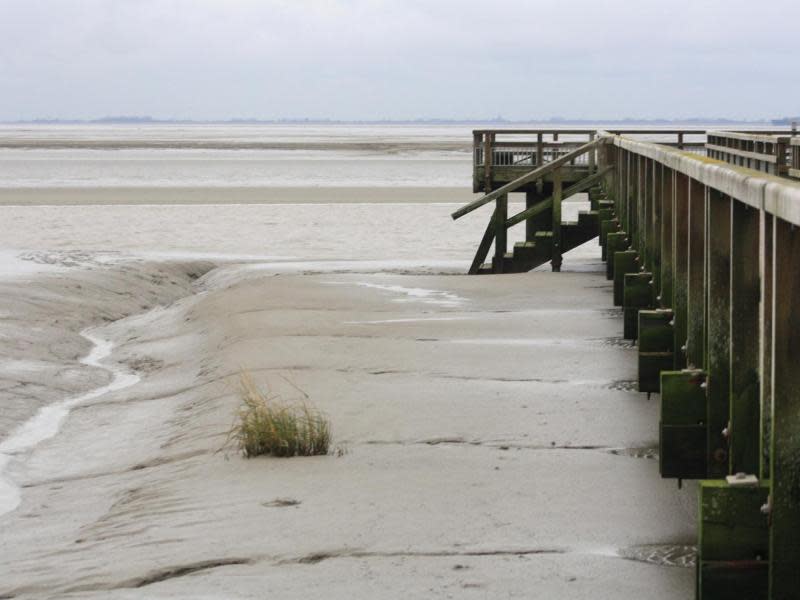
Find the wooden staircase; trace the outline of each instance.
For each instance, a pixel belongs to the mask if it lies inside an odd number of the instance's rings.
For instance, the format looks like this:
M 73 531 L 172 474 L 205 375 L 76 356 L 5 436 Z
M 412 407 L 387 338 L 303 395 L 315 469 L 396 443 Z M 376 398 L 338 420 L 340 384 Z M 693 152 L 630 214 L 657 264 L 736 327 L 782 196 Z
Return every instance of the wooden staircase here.
M 478 270 L 478 274 L 507 273 L 520 273 L 529 271 L 552 260 L 553 256 L 553 231 L 536 231 L 532 241 L 519 242 L 514 245 L 513 252 L 509 252 L 504 255 L 502 267 L 497 264 L 497 257 L 493 257 L 492 262 L 483 264 Z M 562 253 L 575 248 L 594 238 L 599 237 L 599 216 L 596 210 L 580 211 L 578 222 L 564 222 L 561 227 L 562 243 Z
M 470 274 L 520 273 L 528 271 L 550 261 L 555 272 L 561 270 L 562 254 L 600 235 L 600 218 L 598 210 L 607 208 L 602 186 L 611 169 L 607 164 L 597 165 L 596 153 L 607 141 L 602 137 L 590 141 L 547 163 L 539 165 L 510 182 L 495 187 L 489 178 L 485 195 L 460 208 L 452 214 L 453 219 L 457 219 L 491 202 L 495 202 L 495 208 L 469 270 Z M 562 222 L 562 201 L 581 192 L 588 192 L 592 210 L 579 212 L 577 222 Z M 507 229 L 524 222 L 526 223 L 526 241 L 515 244 L 512 252 L 507 252 Z M 524 192 L 526 196 L 526 209 L 512 216 L 508 215 L 508 195 L 513 192 Z M 582 171 L 576 171 L 575 161 L 585 154 L 591 155 Z M 565 169 L 573 176 L 563 187 Z M 492 244 L 495 249 L 491 262 L 486 262 Z

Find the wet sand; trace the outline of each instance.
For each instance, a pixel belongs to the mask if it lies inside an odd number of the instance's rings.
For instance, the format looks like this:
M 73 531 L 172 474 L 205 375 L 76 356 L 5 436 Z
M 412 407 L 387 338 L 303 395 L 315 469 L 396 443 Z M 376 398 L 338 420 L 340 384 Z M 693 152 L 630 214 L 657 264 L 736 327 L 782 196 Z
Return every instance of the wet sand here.
M 141 205 L 232 204 L 263 204 L 394 203 L 416 204 L 445 203 L 466 203 L 474 198 L 470 187 L 322 187 L 318 188 L 302 187 L 232 187 L 228 186 L 210 187 L 117 187 L 12 187 L 0 188 L 0 206 Z
M 621 339 L 622 322 L 601 269 L 597 246 L 592 242 L 565 260 L 566 271 L 480 278 L 437 275 L 284 271 L 277 265 L 224 265 L 193 281 L 203 264 L 136 265 L 143 279 L 165 267 L 171 273 L 146 294 L 137 278 L 92 304 L 69 327 L 68 360 L 75 362 L 90 348 L 78 344 L 80 329 L 107 316 L 112 321 L 92 332 L 113 344 L 106 368 L 137 373 L 140 382 L 75 405 L 58 434 L 13 460 L 7 473 L 21 489 L 21 506 L 0 518 L 4 549 L 0 558 L 0 595 L 23 598 L 261 598 L 266 594 L 289 598 L 418 597 L 673 598 L 690 596 L 695 572 L 684 567 L 651 563 L 694 541 L 694 490 L 677 491 L 673 482 L 660 480 L 652 449 L 657 440 L 658 403 L 634 391 L 635 349 Z M 341 456 L 245 460 L 223 446 L 236 409 L 235 378 L 243 367 L 284 395 L 296 393 L 283 376 L 305 391 L 330 417 Z M 86 297 L 72 282 L 97 285 L 119 277 L 120 264 L 78 265 L 39 280 L 57 297 Z M 125 296 L 151 295 L 164 309 L 106 313 Z M 107 383 L 112 375 L 96 373 L 69 391 L 75 395 Z M 64 310 L 44 305 L 40 323 Z M 61 361 L 54 345 L 39 359 Z

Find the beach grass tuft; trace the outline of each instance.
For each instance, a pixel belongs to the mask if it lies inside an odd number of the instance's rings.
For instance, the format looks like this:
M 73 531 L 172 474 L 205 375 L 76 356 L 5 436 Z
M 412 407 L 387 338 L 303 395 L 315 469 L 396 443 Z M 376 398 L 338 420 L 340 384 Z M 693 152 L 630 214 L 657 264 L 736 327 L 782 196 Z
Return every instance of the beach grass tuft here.
M 325 455 L 331 451 L 331 428 L 328 420 L 321 412 L 309 404 L 307 395 L 303 401 L 288 402 L 257 384 L 250 373 L 245 371 L 240 374 L 239 385 L 239 392 L 242 402 L 236 421 L 230 433 L 230 439 L 235 441 L 241 454 L 247 458 L 262 455 L 278 457 Z

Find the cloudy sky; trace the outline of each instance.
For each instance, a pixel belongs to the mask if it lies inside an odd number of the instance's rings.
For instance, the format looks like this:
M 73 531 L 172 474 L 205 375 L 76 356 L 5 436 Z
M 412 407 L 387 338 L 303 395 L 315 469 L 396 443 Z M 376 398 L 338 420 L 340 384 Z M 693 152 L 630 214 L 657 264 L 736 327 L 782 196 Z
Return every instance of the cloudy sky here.
M 223 119 L 232 117 L 368 119 L 502 117 L 513 119 L 565 117 L 586 118 L 723 116 L 741 119 L 800 114 L 800 0 L 701 0 L 311 0 L 0 0 L 0 121 L 44 117 L 91 118 L 113 115 L 150 115 L 163 118 Z

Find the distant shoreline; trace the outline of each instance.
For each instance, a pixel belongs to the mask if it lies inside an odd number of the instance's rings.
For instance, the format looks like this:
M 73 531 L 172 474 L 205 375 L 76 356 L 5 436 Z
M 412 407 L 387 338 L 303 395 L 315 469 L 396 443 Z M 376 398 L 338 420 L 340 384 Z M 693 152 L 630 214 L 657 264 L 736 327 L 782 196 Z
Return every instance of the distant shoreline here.
M 626 127 L 631 126 L 674 126 L 741 125 L 760 126 L 782 124 L 790 125 L 793 120 L 800 120 L 800 117 L 785 117 L 745 120 L 722 118 L 697 118 L 675 119 L 660 118 L 648 119 L 625 118 L 621 119 L 528 119 L 518 120 L 498 118 L 492 119 L 441 119 L 437 118 L 425 119 L 372 120 L 302 119 L 222 119 L 218 120 L 186 119 L 162 119 L 146 117 L 110 117 L 97 119 L 46 119 L 8 120 L 0 121 L 0 125 L 203 125 L 415 125 L 419 126 L 440 125 L 529 125 L 553 127 L 610 125 Z

